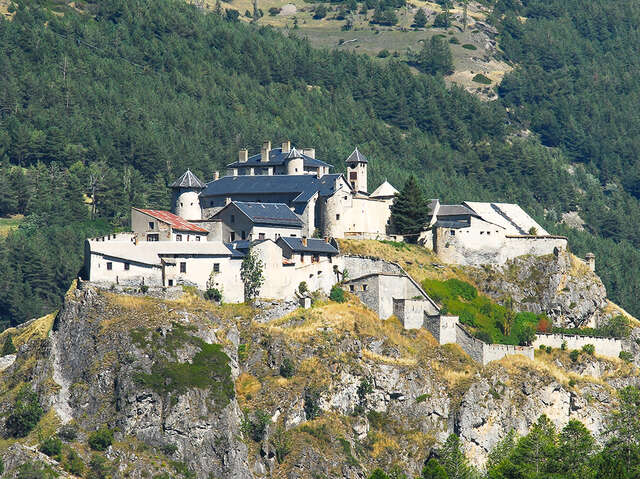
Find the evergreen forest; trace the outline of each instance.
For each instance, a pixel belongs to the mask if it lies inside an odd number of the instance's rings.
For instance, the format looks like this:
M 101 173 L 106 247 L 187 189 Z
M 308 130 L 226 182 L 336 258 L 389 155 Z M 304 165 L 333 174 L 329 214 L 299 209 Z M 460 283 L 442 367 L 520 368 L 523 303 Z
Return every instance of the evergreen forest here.
M 0 325 L 16 324 L 55 309 L 82 264 L 84 238 L 127 227 L 130 206 L 167 208 L 169 197 L 167 185 L 189 167 L 205 181 L 234 160 L 240 147 L 256 149 L 265 140 L 290 140 L 299 147 L 316 147 L 317 156 L 342 170 L 343 162 L 356 145 L 370 158 L 370 187 L 387 179 L 399 188 L 413 171 L 426 196 L 446 202 L 491 200 L 519 203 L 551 232 L 568 235 L 572 249 L 579 256 L 593 250 L 610 297 L 632 313 L 640 314 L 640 282 L 635 273 L 640 266 L 640 240 L 633 233 L 640 220 L 640 177 L 636 167 L 640 122 L 636 117 L 638 70 L 640 7 L 629 0 L 548 0 L 498 1 L 492 17 L 499 28 L 505 56 L 519 66 L 503 80 L 498 101 L 486 103 L 457 87 L 447 87 L 439 67 L 415 74 L 407 64 L 394 59 L 383 64 L 363 55 L 315 49 L 306 41 L 266 27 L 237 21 L 237 16 L 203 10 L 179 0 L 106 0 L 95 2 L 16 1 L 10 8 L 11 18 L 0 18 L 0 216 L 25 215 L 24 222 L 0 241 Z M 583 232 L 560 225 L 562 213 L 577 210 L 588 226 Z M 437 63 L 421 57 L 424 65 Z

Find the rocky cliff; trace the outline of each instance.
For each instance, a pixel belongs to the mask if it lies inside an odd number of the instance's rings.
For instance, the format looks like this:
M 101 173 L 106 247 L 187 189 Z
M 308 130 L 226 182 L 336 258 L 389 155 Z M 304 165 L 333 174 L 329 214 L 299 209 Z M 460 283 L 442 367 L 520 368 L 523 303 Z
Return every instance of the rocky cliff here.
M 481 368 L 456 347 L 438 345 L 426 330 L 404 331 L 395 320 L 381 321 L 354 298 L 343 304 L 319 300 L 310 310 L 296 310 L 282 317 L 265 314 L 264 308 L 281 306 L 261 304 L 261 312 L 242 305 L 217 306 L 187 293 L 179 299 L 162 299 L 123 293 L 116 294 L 86 286 L 71 290 L 61 311 L 12 331 L 19 352 L 5 361 L 0 376 L 0 433 L 8 439 L 7 420 L 25 383 L 34 390 L 45 413 L 29 436 L 0 442 L 0 454 L 11 478 L 21 462 L 37 460 L 64 474 L 65 458 L 49 458 L 36 451 L 37 442 L 63 428 L 75 427 L 77 436 L 66 440 L 87 464 L 93 455 L 86 442 L 93 431 L 105 427 L 114 432 L 114 443 L 101 453 L 116 478 L 161 477 L 332 477 L 363 478 L 375 467 L 395 465 L 411 477 L 417 475 L 429 453 L 453 431 L 459 434 L 472 462 L 482 466 L 488 451 L 513 428 L 521 434 L 544 412 L 560 427 L 573 417 L 581 420 L 600 439 L 607 413 L 615 403 L 615 388 L 638 382 L 638 371 L 630 364 L 585 356 L 571 362 L 566 352 L 539 353 L 534 361 L 513 357 Z

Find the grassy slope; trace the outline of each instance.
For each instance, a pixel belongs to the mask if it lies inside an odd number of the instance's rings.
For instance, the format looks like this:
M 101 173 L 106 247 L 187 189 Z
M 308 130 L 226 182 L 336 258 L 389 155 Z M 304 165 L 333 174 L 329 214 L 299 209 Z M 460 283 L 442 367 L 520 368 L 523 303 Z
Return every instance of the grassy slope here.
M 8 235 L 10 231 L 18 227 L 24 218 L 24 215 L 16 215 L 6 218 L 0 218 L 0 239 L 4 238 Z

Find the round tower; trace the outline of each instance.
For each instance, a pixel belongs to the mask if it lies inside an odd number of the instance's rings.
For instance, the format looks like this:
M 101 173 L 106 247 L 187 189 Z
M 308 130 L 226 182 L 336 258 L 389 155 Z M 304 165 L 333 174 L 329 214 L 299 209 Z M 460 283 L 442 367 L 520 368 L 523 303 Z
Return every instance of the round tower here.
M 205 184 L 195 175 L 188 169 L 183 175 L 170 185 L 172 192 L 172 212 L 186 220 L 202 220 L 202 212 L 199 200 L 199 193 L 205 188 Z
M 356 192 L 367 192 L 367 171 L 368 161 L 366 157 L 360 153 L 357 146 L 350 156 L 346 159 L 347 171 L 347 176 L 349 183 Z
M 296 148 L 292 148 L 286 156 L 285 160 L 287 175 L 300 175 L 304 174 L 304 160 L 302 155 Z

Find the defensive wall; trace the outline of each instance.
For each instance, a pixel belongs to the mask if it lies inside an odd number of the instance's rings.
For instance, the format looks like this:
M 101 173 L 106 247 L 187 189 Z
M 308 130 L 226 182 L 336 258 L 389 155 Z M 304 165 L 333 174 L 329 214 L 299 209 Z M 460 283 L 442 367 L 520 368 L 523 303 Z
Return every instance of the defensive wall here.
M 590 336 L 586 336 L 562 334 L 548 334 L 538 333 L 533 345 L 534 348 L 538 348 L 542 345 L 560 349 L 565 341 L 567 350 L 579 350 L 584 346 L 590 344 L 594 346 L 596 354 L 603 356 L 618 358 L 621 351 L 624 351 L 624 341 L 616 338 L 607 338 Z
M 399 264 L 381 259 L 376 257 L 356 255 L 344 255 L 343 257 L 344 265 L 343 263 L 344 268 L 348 273 L 348 278 L 357 278 L 369 274 L 407 274 Z

